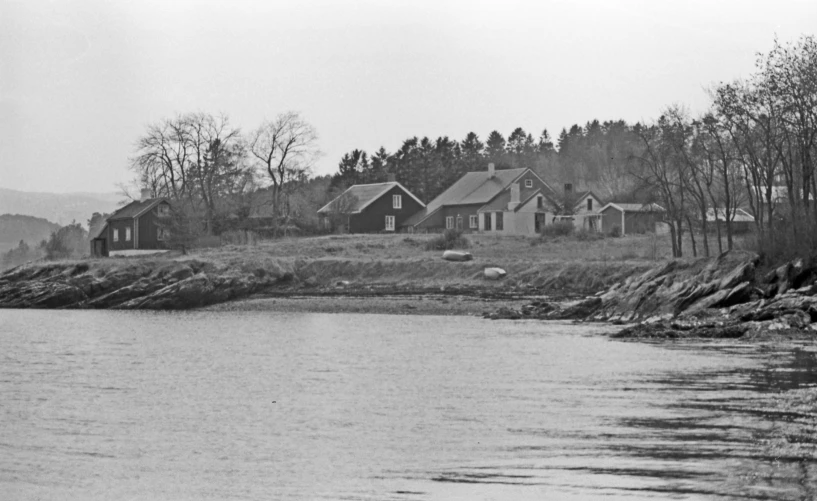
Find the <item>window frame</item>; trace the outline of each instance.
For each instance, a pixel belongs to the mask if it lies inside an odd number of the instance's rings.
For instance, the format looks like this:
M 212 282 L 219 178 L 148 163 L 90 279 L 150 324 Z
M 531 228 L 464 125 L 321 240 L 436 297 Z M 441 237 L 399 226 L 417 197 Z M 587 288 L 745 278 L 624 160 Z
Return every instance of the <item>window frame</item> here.
M 118 228 L 114 228 L 112 234 L 113 238 L 113 242 L 119 242 L 119 230 Z
M 593 209 L 593 200 L 592 198 L 588 198 L 586 202 L 586 207 L 588 211 L 592 211 Z
M 446 224 L 446 229 L 454 229 L 454 217 L 452 216 L 446 216 L 446 220 L 445 218 Z
M 391 215 L 386 215 L 385 218 L 385 230 L 388 231 L 395 231 L 396 224 L 396 220 L 395 216 Z
M 490 212 L 484 212 L 483 225 L 484 231 L 492 231 L 492 226 L 491 221 L 492 217 Z
M 544 197 L 540 195 L 541 196 L 537 196 L 537 209 L 541 209 L 544 208 Z
M 393 207 L 393 209 L 402 209 L 402 196 L 399 194 L 394 194 L 396 195 L 392 195 Z
M 533 182 L 531 178 L 525 180 L 525 188 L 532 188 L 533 186 Z
M 125 228 L 125 241 L 128 242 L 132 241 L 132 230 L 130 226 L 126 227 Z
M 478 228 L 478 215 L 470 215 L 469 218 L 469 228 L 473 229 Z

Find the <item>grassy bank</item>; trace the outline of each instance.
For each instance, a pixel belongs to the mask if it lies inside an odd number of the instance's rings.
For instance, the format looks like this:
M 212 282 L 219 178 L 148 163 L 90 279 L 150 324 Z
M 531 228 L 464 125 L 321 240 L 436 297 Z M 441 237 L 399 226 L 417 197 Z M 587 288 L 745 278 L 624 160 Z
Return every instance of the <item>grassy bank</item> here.
M 283 239 L 263 242 L 253 246 L 231 246 L 201 250 L 193 254 L 194 258 L 237 266 L 257 265 L 265 268 L 271 262 L 293 272 L 296 279 L 293 286 L 309 289 L 325 289 L 343 282 L 345 288 L 398 288 L 405 289 L 476 288 L 486 291 L 507 291 L 522 288 L 532 288 L 551 293 L 566 292 L 586 293 L 599 291 L 632 274 L 646 270 L 672 254 L 668 238 L 643 236 L 587 241 L 565 238 L 547 240 L 525 237 L 501 237 L 485 235 L 468 235 L 468 250 L 474 255 L 474 261 L 455 263 L 442 260 L 440 251 L 426 251 L 426 242 L 435 235 L 333 235 L 329 236 Z M 495 282 L 483 279 L 483 269 L 489 266 L 503 267 L 508 273 L 507 279 Z M 656 251 L 660 259 L 652 259 Z
M 345 235 L 275 240 L 249 246 L 229 246 L 201 250 L 185 255 L 174 252 L 150 256 L 33 263 L 0 274 L 1 307 L 120 308 L 182 309 L 256 297 L 325 296 L 383 296 L 440 295 L 508 300 L 543 295 L 567 297 L 594 293 L 658 263 L 648 258 L 656 249 L 650 236 L 587 242 L 570 238 L 543 241 L 539 239 L 470 235 L 468 245 L 475 259 L 468 262 L 449 262 L 441 259 L 442 252 L 427 250 L 426 242 L 435 235 Z M 509 275 L 504 279 L 495 281 L 484 279 L 483 270 L 489 266 L 503 267 Z

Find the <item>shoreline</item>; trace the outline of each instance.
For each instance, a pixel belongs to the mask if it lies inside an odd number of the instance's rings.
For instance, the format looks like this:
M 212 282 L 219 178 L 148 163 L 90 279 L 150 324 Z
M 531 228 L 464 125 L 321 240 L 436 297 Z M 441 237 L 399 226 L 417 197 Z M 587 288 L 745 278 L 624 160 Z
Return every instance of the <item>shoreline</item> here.
M 283 312 L 336 313 L 349 313 L 411 315 L 474 316 L 483 317 L 499 307 L 518 308 L 530 301 L 534 297 L 500 299 L 480 297 L 469 295 L 427 294 L 375 295 L 331 294 L 314 295 L 300 294 L 296 292 L 291 295 L 263 295 L 197 308 L 201 311 L 260 311 Z

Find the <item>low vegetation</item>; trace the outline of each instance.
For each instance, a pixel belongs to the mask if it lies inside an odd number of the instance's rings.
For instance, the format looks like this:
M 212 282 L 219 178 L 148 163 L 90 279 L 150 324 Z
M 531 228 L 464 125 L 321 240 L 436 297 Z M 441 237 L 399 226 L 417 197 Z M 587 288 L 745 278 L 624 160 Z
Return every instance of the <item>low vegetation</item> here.
M 465 249 L 469 247 L 470 243 L 468 239 L 464 236 L 462 231 L 454 229 L 447 229 L 440 235 L 432 238 L 425 243 L 425 249 L 429 251 L 432 250 L 438 250 Z

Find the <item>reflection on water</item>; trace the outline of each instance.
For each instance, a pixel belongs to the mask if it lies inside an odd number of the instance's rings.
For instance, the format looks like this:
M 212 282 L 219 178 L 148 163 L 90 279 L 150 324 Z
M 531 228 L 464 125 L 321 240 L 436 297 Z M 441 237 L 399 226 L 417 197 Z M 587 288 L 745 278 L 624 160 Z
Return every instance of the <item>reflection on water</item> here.
M 488 322 L 473 318 L 211 312 L 169 313 L 0 311 L 0 492 L 11 493 L 9 499 L 505 499 L 812 499 L 817 473 L 812 436 L 794 436 L 805 417 L 768 405 L 780 392 L 817 385 L 817 359 L 808 348 L 773 349 L 725 344 L 663 346 L 610 341 L 598 335 L 605 327 L 538 323 Z M 801 443 L 799 448 L 778 447 L 783 440 Z

